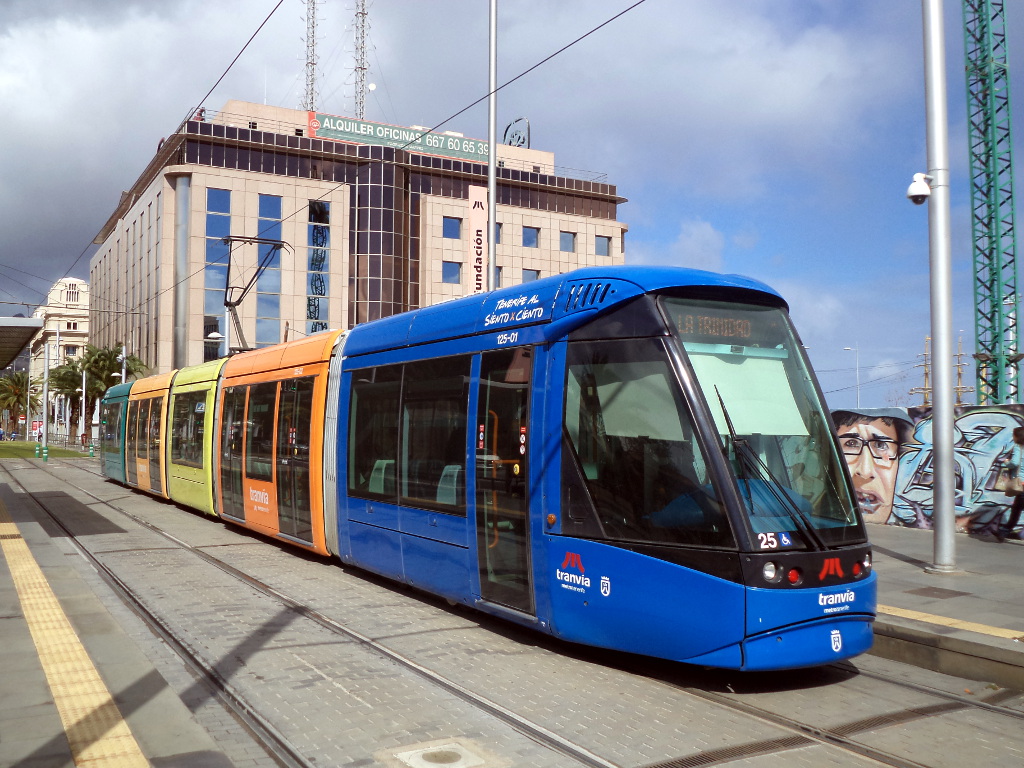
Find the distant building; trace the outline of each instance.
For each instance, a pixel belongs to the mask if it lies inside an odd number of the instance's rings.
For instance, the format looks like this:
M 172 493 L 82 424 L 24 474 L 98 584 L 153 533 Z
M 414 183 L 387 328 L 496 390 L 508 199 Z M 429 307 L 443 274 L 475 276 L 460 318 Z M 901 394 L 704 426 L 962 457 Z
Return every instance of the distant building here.
M 43 327 L 33 338 L 29 346 L 31 376 L 41 376 L 45 368 L 46 350 L 44 345 L 49 345 L 49 368 L 53 369 L 84 354 L 86 344 L 90 344 L 90 284 L 83 280 L 74 278 L 65 278 L 54 284 L 48 293 L 46 302 L 36 309 L 32 316 L 43 319 Z
M 90 286 L 85 280 L 66 278 L 55 283 L 48 293 L 46 303 L 36 309 L 32 316 L 43 320 L 43 327 L 33 338 L 29 346 L 29 378 L 42 378 L 48 364 L 50 370 L 80 358 L 84 355 L 86 344 L 90 344 Z M 73 434 L 76 430 L 74 425 L 70 423 L 71 405 L 65 397 L 50 390 L 51 419 L 56 433 Z
M 240 342 L 224 315 L 225 286 L 233 301 L 250 285 L 238 308 L 243 337 L 250 347 L 265 346 L 323 330 L 340 328 L 458 297 L 485 288 L 487 144 L 476 139 L 231 100 L 220 113 L 199 112 L 166 140 L 95 238 L 100 247 L 90 262 L 94 343 L 105 347 L 125 342 L 156 373 L 218 357 Z M 617 220 L 617 206 L 625 200 L 604 180 L 556 169 L 553 153 L 501 145 L 498 152 L 497 254 L 500 285 L 512 285 L 587 265 L 622 263 L 625 226 Z

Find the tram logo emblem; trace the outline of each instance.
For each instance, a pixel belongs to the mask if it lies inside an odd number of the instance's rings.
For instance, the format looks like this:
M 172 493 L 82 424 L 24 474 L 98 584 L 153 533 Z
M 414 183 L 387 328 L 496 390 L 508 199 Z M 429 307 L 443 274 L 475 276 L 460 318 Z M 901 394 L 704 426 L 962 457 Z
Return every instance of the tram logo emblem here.
M 602 576 L 600 580 L 600 590 L 601 594 L 605 597 L 609 596 L 611 587 L 610 586 L 610 579 L 606 576 Z
M 589 589 L 591 585 L 590 579 L 584 575 L 584 570 L 580 556 L 578 553 L 567 552 L 560 568 L 556 569 L 556 577 L 561 583 L 562 588 L 582 593 Z M 578 571 L 578 573 L 572 573 L 565 569 L 570 569 Z
M 841 651 L 842 647 L 842 639 L 840 630 L 834 628 L 831 632 L 831 646 L 833 651 L 837 653 Z
M 825 559 L 821 572 L 819 574 L 819 581 L 824 581 L 827 576 L 832 575 L 840 578 L 844 577 L 844 573 L 842 569 L 840 561 L 838 557 L 831 557 Z
M 575 568 L 581 573 L 586 573 L 579 554 L 570 552 L 567 551 L 560 569 Z

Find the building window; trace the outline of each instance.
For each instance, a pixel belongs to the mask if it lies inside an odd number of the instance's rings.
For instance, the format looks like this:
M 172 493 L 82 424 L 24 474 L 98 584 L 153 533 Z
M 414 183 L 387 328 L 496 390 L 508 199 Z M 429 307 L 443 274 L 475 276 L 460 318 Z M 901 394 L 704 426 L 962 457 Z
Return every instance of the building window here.
M 256 287 L 257 293 L 256 348 L 280 343 L 281 249 L 271 244 L 261 243 L 258 247 L 258 263 L 266 266 L 258 277 Z M 281 221 L 282 197 L 272 195 L 259 195 L 258 212 L 259 210 L 258 236 L 265 239 L 280 241 L 282 232 Z
M 448 284 L 461 284 L 462 280 L 461 278 L 462 264 L 457 262 L 442 261 L 442 282 Z
M 523 237 L 523 247 L 535 248 L 539 247 L 539 240 L 540 228 L 524 226 L 522 235 Z
M 559 249 L 561 252 L 574 253 L 576 252 L 576 233 L 571 232 L 561 231 L 559 239 Z
M 522 283 L 531 282 L 537 280 L 540 276 L 540 271 L 532 269 L 523 269 L 522 274 Z
M 77 286 L 68 286 L 65 291 L 65 303 L 78 303 L 80 299 L 80 294 Z
M 461 229 L 462 219 L 451 217 L 443 217 L 443 238 L 448 239 L 461 239 Z
M 502 223 L 496 221 L 495 226 L 495 244 L 500 244 L 501 242 Z
M 207 212 L 212 212 L 224 214 L 230 214 L 230 190 L 207 188 Z
M 77 355 L 78 347 L 77 345 L 65 345 L 64 349 L 66 357 L 73 357 Z
M 493 287 L 496 289 L 500 288 L 502 285 L 502 272 L 503 268 L 500 266 L 495 267 L 495 283 Z
M 66 330 L 77 330 L 78 328 L 78 323 L 76 322 L 67 322 L 66 325 Z
M 224 355 L 229 354 L 227 349 L 220 349 L 225 345 L 221 340 L 226 329 L 223 325 L 224 321 L 224 296 L 228 266 L 229 246 L 223 238 L 230 236 L 230 201 L 231 195 L 230 190 L 207 188 L 206 231 L 204 281 L 204 323 L 208 325 L 212 316 L 215 322 L 214 328 L 204 328 L 204 360 L 209 359 L 211 354 L 216 358 L 218 349 Z M 212 331 L 218 333 L 220 338 L 212 343 L 206 339 Z
M 310 200 L 309 207 L 307 280 L 306 334 L 311 335 L 328 329 L 328 307 L 330 259 L 330 202 L 318 200 Z
M 597 236 L 595 246 L 596 255 L 606 257 L 610 256 L 611 244 L 611 237 L 603 236 Z

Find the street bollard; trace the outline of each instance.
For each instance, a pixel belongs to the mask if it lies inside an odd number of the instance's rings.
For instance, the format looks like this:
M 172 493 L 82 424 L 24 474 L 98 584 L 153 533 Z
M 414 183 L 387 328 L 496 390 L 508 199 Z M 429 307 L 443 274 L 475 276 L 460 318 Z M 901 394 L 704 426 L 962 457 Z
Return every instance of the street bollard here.
M 89 457 L 92 458 L 94 457 L 94 445 L 90 442 L 89 449 Z
M 39 458 L 41 454 L 41 447 L 39 443 L 36 443 L 34 448 L 35 454 L 35 458 Z
M 43 447 L 42 452 L 42 456 L 44 463 L 49 461 L 48 460 L 48 445 L 47 447 Z

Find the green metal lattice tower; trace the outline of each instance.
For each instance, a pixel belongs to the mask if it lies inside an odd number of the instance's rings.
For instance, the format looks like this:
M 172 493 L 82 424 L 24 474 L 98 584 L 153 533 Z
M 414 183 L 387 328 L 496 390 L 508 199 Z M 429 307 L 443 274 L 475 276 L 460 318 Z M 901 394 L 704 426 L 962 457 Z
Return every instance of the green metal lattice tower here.
M 1003 0 L 963 0 L 966 57 L 968 133 L 970 155 L 976 346 L 978 404 L 1018 402 L 1018 364 L 1020 360 L 1017 323 L 1019 299 L 1017 292 L 1016 243 L 1012 170 L 1012 145 L 1008 64 Z

